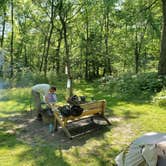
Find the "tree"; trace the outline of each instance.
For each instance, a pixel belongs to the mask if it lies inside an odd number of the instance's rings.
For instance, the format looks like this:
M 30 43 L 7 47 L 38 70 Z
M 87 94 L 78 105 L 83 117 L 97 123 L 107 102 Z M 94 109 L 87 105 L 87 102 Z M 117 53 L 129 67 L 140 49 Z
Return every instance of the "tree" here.
M 68 13 L 71 9 L 71 3 L 66 3 L 62 1 L 64 0 L 59 0 L 59 16 L 63 31 L 64 42 L 65 48 L 65 63 L 67 70 L 69 89 L 68 87 L 69 91 L 69 96 L 70 98 L 73 94 L 72 81 L 71 69 L 70 58 L 70 53 L 68 41 L 68 31 L 67 33 L 68 27 L 67 29 L 68 24 L 67 22 Z
M 14 38 L 14 8 L 13 10 L 14 7 L 13 0 L 11 0 L 11 26 L 12 28 L 11 33 L 10 48 L 10 77 L 13 77 L 14 61 L 14 57 L 13 52 L 14 48 L 13 50 Z
M 161 44 L 160 57 L 158 69 L 158 74 L 161 75 L 166 75 L 166 0 L 162 0 L 162 4 L 163 18 L 163 24 L 162 33 Z

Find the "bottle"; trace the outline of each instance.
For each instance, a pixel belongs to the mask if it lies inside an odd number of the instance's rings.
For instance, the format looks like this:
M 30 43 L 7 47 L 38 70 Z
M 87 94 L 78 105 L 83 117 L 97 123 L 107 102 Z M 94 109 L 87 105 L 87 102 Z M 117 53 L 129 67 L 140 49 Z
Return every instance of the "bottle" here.
M 52 123 L 50 123 L 49 126 L 49 132 L 52 133 L 53 132 L 53 128 L 54 128 Z

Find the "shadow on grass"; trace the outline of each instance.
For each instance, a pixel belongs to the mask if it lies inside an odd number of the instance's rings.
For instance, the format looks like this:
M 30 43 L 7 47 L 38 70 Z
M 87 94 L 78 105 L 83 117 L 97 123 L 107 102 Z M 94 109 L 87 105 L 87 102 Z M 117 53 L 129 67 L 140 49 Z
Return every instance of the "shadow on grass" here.
M 123 114 L 125 116 L 122 116 L 126 119 L 136 119 L 142 115 L 144 113 L 136 112 L 132 112 L 129 110 L 125 110 Z
M 18 144 L 20 143 L 16 140 L 16 136 L 14 134 L 4 133 L 4 131 L 0 130 L 0 147 L 2 148 L 3 147 L 12 148 L 16 146 Z
M 19 161 L 25 163 L 28 159 L 32 165 L 45 165 L 50 166 L 54 165 L 59 166 L 69 166 L 69 165 L 65 160 L 63 156 L 63 153 L 61 149 L 56 149 L 52 147 L 46 146 L 48 147 L 41 147 L 37 146 L 39 147 L 32 148 L 22 153 L 18 156 Z
M 68 149 L 72 146 L 81 146 L 86 143 L 87 140 L 91 138 L 96 138 L 101 136 L 105 133 L 109 131 L 111 129 L 106 125 L 105 121 L 100 120 L 100 125 L 98 119 L 94 119 L 95 123 L 90 122 L 90 121 L 91 120 L 87 119 L 69 124 L 68 127 L 74 138 L 73 140 L 70 140 L 64 133 L 61 127 L 60 126 L 58 131 L 54 133 L 54 137 L 50 132 L 49 134 L 49 124 L 46 124 L 42 122 L 35 120 L 35 116 L 33 114 L 32 116 L 30 112 L 28 112 L 21 115 L 18 115 L 7 118 L 1 118 L 1 121 L 7 122 L 12 124 L 11 126 L 6 129 L 12 128 L 12 125 L 16 126 L 17 134 L 17 138 L 22 141 L 33 146 L 42 145 L 50 145 L 56 148 L 60 146 L 61 146 L 62 149 Z
M 97 125 L 89 123 L 83 122 L 81 124 L 73 124 L 70 129 L 72 133 L 77 135 L 72 141 L 66 136 L 61 128 L 56 132 L 54 136 L 50 134 L 48 129 L 48 125 L 41 122 L 36 121 L 33 116 L 31 116 L 29 112 L 28 114 L 18 116 L 14 116 L 12 122 L 18 126 L 16 136 L 4 135 L 3 143 L 1 147 L 5 147 L 7 143 L 9 148 L 13 148 L 18 145 L 24 144 L 29 144 L 32 148 L 20 154 L 18 157 L 20 161 L 32 160 L 34 163 L 34 165 L 69 165 L 65 161 L 63 157 L 63 150 L 67 150 L 74 146 L 74 147 L 79 146 L 83 146 L 88 140 L 92 139 L 97 140 L 99 139 L 104 140 L 105 144 L 104 146 L 102 145 L 93 149 L 89 150 L 90 156 L 96 160 L 102 165 L 107 165 L 105 164 L 109 162 L 97 151 L 95 154 L 95 149 L 101 149 L 104 154 L 107 150 L 107 155 L 111 158 L 115 157 L 119 151 L 115 149 L 107 149 L 107 143 L 104 137 L 106 132 L 110 132 L 110 128 L 103 125 Z M 115 96 L 108 90 L 99 91 L 95 86 L 95 88 L 87 86 L 86 89 L 84 85 L 82 86 L 78 86 L 76 90 L 78 89 L 83 95 L 86 93 L 91 97 L 93 95 L 96 100 L 105 99 L 107 102 L 107 107 L 110 108 L 113 106 L 119 105 L 119 101 L 124 101 Z M 134 119 L 142 115 L 138 112 L 134 112 L 130 110 L 126 109 L 122 113 L 125 119 Z M 18 102 L 28 104 L 28 100 L 25 98 L 20 98 L 17 95 L 16 100 Z M 116 115 L 115 110 L 107 109 L 106 114 L 110 116 Z M 2 113 L 6 114 L 11 115 L 7 110 Z M 87 134 L 79 134 L 84 132 Z M 112 166 L 113 165 L 113 161 L 111 161 Z M 134 103 L 140 102 L 139 100 Z M 60 97 L 64 97 L 61 94 Z M 5 137 L 7 141 L 5 143 Z M 110 143 L 108 141 L 108 146 Z M 16 139 L 21 140 L 17 141 Z M 17 111 L 14 112 L 17 113 Z
M 103 124 L 95 124 L 98 119 L 94 123 L 84 122 L 78 124 L 74 123 L 73 125 L 69 123 L 69 127 L 72 134 L 75 134 L 76 137 L 71 141 L 64 133 L 60 127 L 53 137 L 48 130 L 48 125 L 38 121 L 34 120 L 29 113 L 23 115 L 19 115 L 11 117 L 8 120 L 2 124 L 3 128 L 1 128 L 0 133 L 0 145 L 3 150 L 3 148 L 14 151 L 21 147 L 27 147 L 21 153 L 16 154 L 15 158 L 16 157 L 20 164 L 29 161 L 30 165 L 44 165 L 53 166 L 51 165 L 64 166 L 68 166 L 67 160 L 65 161 L 63 154 L 63 150 L 67 150 L 73 147 L 82 147 L 90 139 L 94 139 L 96 140 L 104 138 L 104 134 L 111 129 Z M 92 155 L 99 163 L 103 164 L 108 161 L 98 156 Z M 14 129 L 16 133 L 6 133 L 6 131 L 13 129 L 13 125 L 18 126 Z M 86 135 L 81 133 L 86 132 Z M 72 156 L 75 157 L 80 157 L 78 156 Z M 28 149 L 27 146 L 28 144 Z
M 11 151 L 9 154 L 5 154 L 6 158 L 10 161 L 7 163 L 12 165 L 12 164 L 16 157 L 19 164 L 20 165 L 27 165 L 24 163 L 27 163 L 29 165 L 45 165 L 50 166 L 54 165 L 59 166 L 67 166 L 69 165 L 65 160 L 63 157 L 63 154 L 61 149 L 60 148 L 56 148 L 56 149 L 50 146 L 46 145 L 45 147 L 41 146 L 30 147 L 27 149 L 25 144 L 24 144 L 20 141 L 16 140 L 16 136 L 15 135 L 7 134 L 3 134 L 1 131 L 0 133 L 0 143 L 1 149 L 10 149 L 10 152 L 12 149 L 12 154 L 14 154 L 13 159 L 11 155 L 10 157 Z M 25 145 L 25 150 L 23 150 L 23 152 L 16 154 L 15 151 L 17 151 L 17 148 L 24 147 Z M 2 163 L 4 158 L 4 162 L 8 162 L 7 161 L 4 156 L 2 159 L 1 157 L 1 161 Z M 10 160 L 11 159 L 13 160 Z

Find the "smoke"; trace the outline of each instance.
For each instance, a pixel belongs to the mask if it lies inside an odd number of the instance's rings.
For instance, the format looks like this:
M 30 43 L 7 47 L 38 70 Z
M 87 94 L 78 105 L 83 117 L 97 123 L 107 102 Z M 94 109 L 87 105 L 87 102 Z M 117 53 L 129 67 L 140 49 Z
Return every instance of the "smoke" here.
M 5 85 L 5 83 L 1 82 L 1 79 L 0 82 L 0 89 L 4 89 Z
M 4 63 L 5 51 L 1 49 L 0 50 L 0 66 L 1 68 Z
M 8 81 L 6 81 L 1 78 L 0 79 L 0 94 L 2 90 L 5 89 L 10 88 L 10 83 L 9 85 Z

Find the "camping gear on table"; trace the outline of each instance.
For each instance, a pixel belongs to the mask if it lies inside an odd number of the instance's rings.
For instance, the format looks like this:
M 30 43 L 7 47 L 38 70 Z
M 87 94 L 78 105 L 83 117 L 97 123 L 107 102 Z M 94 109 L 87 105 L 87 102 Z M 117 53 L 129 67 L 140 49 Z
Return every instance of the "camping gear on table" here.
M 86 103 L 86 96 L 80 96 L 74 95 L 70 97 L 69 97 L 67 101 L 71 106 L 75 105 L 79 105 L 85 103 Z
M 145 134 L 141 137 L 137 139 L 125 150 L 118 155 L 115 160 L 117 165 L 118 166 L 160 166 L 166 166 L 166 133 L 149 133 Z
M 76 116 L 80 116 L 82 114 L 83 110 L 83 108 L 82 108 L 78 105 L 71 106 L 69 105 L 65 105 L 61 107 L 58 107 L 59 112 L 60 112 L 63 117 Z
M 82 114 L 83 110 L 84 109 L 80 107 L 80 104 L 86 101 L 86 97 L 84 96 L 82 96 L 78 97 L 77 95 L 74 95 L 70 97 L 67 101 L 70 105 L 66 105 L 59 107 L 58 108 L 59 111 L 63 117 L 76 116 L 80 116 Z
M 70 105 L 65 105 L 57 108 L 63 117 L 67 117 L 71 115 L 70 109 Z
M 76 105 L 72 106 L 70 111 L 72 116 L 80 116 L 82 114 L 83 110 L 84 109 L 79 106 L 79 105 Z
M 71 110 L 69 110 L 70 106 L 68 105 L 62 108 L 62 107 L 57 108 L 56 106 L 52 106 L 52 109 L 54 114 L 55 120 L 54 122 L 55 130 L 59 130 L 58 129 L 57 123 L 61 127 L 67 136 L 71 139 L 75 136 L 72 136 L 68 128 L 68 123 L 81 120 L 87 118 L 91 118 L 93 121 L 93 117 L 100 117 L 107 122 L 108 125 L 112 125 L 111 124 L 108 119 L 104 116 L 106 105 L 106 101 L 104 100 L 99 100 L 97 101 L 90 102 L 88 103 L 80 104 L 79 107 L 77 106 L 77 108 L 78 109 L 79 108 L 81 114 L 78 116 L 72 116 L 75 115 L 75 114 L 74 112 L 73 115 L 69 115 L 71 114 Z M 76 106 L 75 106 L 73 110 L 75 110 Z M 62 112 L 63 108 L 65 108 L 64 111 L 63 110 Z M 75 111 L 78 111 L 77 114 L 78 115 L 78 112 L 79 112 L 78 110 Z M 67 106 L 67 110 L 66 108 Z M 81 112 L 82 110 L 82 114 Z

